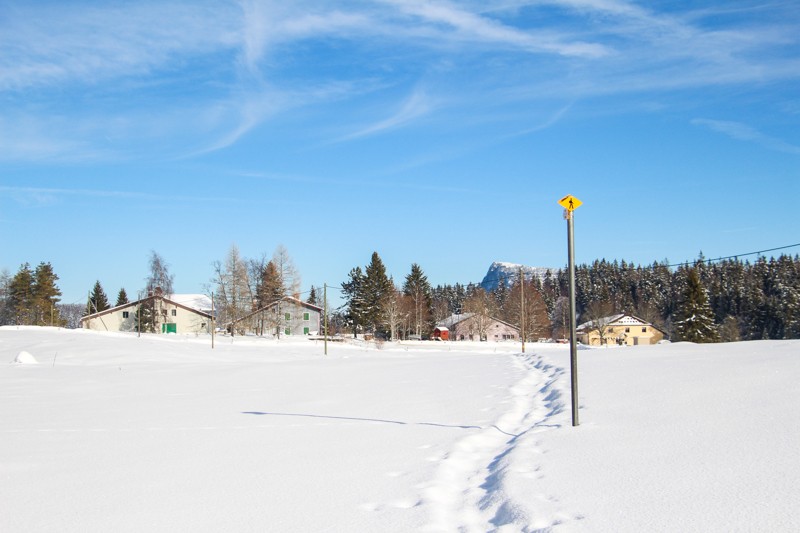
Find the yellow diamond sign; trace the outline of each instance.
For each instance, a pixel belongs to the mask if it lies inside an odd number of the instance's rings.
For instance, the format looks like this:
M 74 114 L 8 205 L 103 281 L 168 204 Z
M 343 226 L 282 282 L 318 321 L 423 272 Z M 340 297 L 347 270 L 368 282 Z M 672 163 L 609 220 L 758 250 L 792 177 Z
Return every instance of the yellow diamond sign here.
M 581 201 L 575 197 L 571 195 L 567 195 L 557 202 L 568 211 L 571 212 L 583 204 Z

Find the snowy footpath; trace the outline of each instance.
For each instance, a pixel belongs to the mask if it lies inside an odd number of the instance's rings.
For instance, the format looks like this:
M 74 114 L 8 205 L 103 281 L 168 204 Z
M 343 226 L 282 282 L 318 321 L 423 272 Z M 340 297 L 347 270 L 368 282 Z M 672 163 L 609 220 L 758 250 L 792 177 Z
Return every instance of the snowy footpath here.
M 0 531 L 309 531 L 358 532 L 709 531 L 800 530 L 794 503 L 800 500 L 800 413 L 800 341 L 783 341 L 701 346 L 686 344 L 606 350 L 581 350 L 581 427 L 571 427 L 567 346 L 533 344 L 522 354 L 517 343 L 426 343 L 371 345 L 329 343 L 327 357 L 320 342 L 298 339 L 219 338 L 213 351 L 208 338 L 115 334 L 40 328 L 1 328 L 0 342 Z

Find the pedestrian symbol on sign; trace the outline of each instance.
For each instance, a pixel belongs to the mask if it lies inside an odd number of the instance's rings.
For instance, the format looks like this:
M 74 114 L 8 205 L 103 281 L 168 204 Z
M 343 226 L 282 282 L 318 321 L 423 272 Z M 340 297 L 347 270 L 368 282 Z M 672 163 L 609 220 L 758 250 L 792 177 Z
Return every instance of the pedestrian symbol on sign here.
M 575 197 L 571 195 L 567 195 L 557 202 L 568 211 L 571 212 L 578 208 L 578 207 L 582 205 L 581 201 Z

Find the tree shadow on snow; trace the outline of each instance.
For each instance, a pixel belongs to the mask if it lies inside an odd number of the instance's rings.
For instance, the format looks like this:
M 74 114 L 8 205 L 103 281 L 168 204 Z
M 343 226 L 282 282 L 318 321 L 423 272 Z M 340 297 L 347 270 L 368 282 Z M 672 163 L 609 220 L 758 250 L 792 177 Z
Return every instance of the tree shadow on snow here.
M 297 417 L 301 417 L 325 419 L 354 421 L 358 421 L 390 424 L 403 425 L 418 425 L 460 429 L 484 429 L 480 426 L 470 425 L 464 425 L 444 424 L 428 422 L 408 422 L 393 420 L 370 418 L 324 415 L 296 413 L 263 412 L 261 411 L 247 411 L 241 413 L 247 415 L 270 416 Z

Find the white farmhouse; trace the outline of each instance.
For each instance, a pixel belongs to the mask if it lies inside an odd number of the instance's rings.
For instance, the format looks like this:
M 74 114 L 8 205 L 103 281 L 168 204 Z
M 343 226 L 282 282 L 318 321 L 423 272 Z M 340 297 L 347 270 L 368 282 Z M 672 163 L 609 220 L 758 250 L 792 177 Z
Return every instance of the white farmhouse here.
M 212 324 L 211 301 L 207 296 L 194 294 L 188 295 L 173 294 L 167 297 L 157 293 L 145 298 L 85 316 L 80 321 L 82 328 L 100 331 L 117 331 L 130 332 L 137 331 L 140 308 L 148 308 L 154 315 L 155 327 L 156 332 L 167 333 L 210 333 Z

